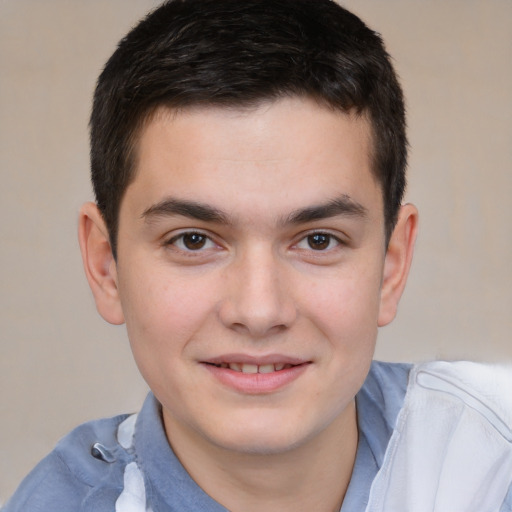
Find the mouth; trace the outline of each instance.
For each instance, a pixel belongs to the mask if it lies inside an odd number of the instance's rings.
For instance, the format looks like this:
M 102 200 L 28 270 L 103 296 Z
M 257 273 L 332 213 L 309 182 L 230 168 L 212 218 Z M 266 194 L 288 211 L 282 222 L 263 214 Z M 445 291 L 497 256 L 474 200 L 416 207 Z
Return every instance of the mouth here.
M 209 370 L 212 376 L 224 385 L 231 389 L 244 394 L 266 394 L 275 392 L 289 385 L 303 374 L 313 361 L 294 358 L 286 356 L 272 355 L 261 357 L 255 357 L 238 354 L 230 354 L 202 362 L 205 368 Z
M 218 368 L 229 369 L 236 372 L 240 372 L 246 374 L 257 374 L 255 373 L 267 374 L 276 372 L 288 369 L 298 365 L 291 364 L 287 363 L 265 364 L 261 364 L 243 363 L 233 362 L 231 363 L 223 362 L 221 363 L 206 363 L 214 366 Z

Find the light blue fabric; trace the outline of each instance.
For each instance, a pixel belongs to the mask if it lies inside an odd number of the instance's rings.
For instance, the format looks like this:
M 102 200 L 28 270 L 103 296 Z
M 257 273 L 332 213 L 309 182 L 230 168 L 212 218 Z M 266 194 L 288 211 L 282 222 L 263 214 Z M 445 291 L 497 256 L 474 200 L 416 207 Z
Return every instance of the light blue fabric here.
M 358 416 L 359 438 L 357 454 L 352 477 L 340 512 L 357 512 L 365 510 L 368 500 L 371 484 L 382 464 L 387 446 L 395 425 L 396 420 L 405 396 L 409 371 L 412 365 L 374 362 L 364 385 L 356 397 L 356 404 Z
M 115 502 L 120 494 L 123 486 L 123 474 L 125 466 L 134 459 L 134 453 L 130 454 L 119 445 L 116 438 L 117 427 L 127 416 L 119 416 L 114 418 L 87 423 L 79 427 L 66 436 L 46 458 L 42 460 L 26 478 L 2 511 L 7 512 L 113 512 Z M 115 461 L 111 463 L 105 462 L 91 455 L 93 444 L 100 442 L 104 452 L 110 454 Z
M 123 416 L 87 423 L 77 428 L 62 440 L 51 454 L 42 461 L 27 477 L 1 512 L 113 512 L 117 501 L 125 486 L 124 474 L 127 467 L 136 465 L 144 476 L 147 505 L 155 512 L 227 512 L 224 508 L 204 493 L 190 477 L 175 456 L 167 441 L 161 420 L 160 406 L 150 392 L 137 419 L 133 445 L 124 449 L 117 440 L 118 427 L 128 416 Z M 359 429 L 359 442 L 354 470 L 341 512 L 364 512 L 372 482 L 381 464 L 404 398 L 410 366 L 401 364 L 373 363 L 370 373 L 356 399 Z M 512 492 L 510 492 L 500 512 L 512 512 Z

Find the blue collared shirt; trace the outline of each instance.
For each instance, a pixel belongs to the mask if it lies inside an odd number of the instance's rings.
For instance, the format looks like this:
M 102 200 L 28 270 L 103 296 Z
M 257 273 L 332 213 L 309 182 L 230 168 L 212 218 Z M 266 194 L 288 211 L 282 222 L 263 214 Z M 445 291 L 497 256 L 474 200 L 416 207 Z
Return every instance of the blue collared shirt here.
M 162 421 L 160 405 L 150 392 L 137 418 L 131 435 L 120 437 L 118 426 L 132 423 L 127 415 L 87 423 L 77 428 L 62 440 L 53 451 L 28 475 L 2 512 L 122 512 L 124 503 L 132 499 L 130 511 L 145 512 L 227 512 L 225 508 L 212 499 L 193 481 L 174 454 L 167 440 Z M 363 512 L 366 508 L 371 485 L 383 461 L 385 452 L 406 392 L 410 366 L 402 364 L 374 363 L 364 385 L 356 397 L 359 432 L 358 447 L 354 469 L 341 512 Z M 512 512 L 512 493 L 510 492 L 500 512 Z

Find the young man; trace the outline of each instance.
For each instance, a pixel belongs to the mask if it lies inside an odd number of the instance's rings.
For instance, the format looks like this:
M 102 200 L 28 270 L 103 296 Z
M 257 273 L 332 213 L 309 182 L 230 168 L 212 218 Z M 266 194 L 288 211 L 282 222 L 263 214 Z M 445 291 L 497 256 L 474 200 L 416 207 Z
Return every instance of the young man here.
M 32 472 L 8 504 L 5 511 L 285 511 L 512 511 L 512 459 L 511 404 L 487 389 L 492 371 L 466 364 L 396 365 L 371 363 L 378 329 L 392 320 L 408 274 L 417 227 L 417 209 L 401 203 L 405 184 L 406 144 L 403 96 L 380 38 L 357 18 L 329 0 L 174 0 L 155 10 L 123 39 L 98 80 L 91 120 L 91 167 L 97 203 L 83 205 L 79 229 L 85 271 L 100 313 L 110 323 L 126 325 L 135 360 L 152 391 L 139 414 L 88 423 L 75 430 Z M 511 381 L 492 370 L 496 389 Z

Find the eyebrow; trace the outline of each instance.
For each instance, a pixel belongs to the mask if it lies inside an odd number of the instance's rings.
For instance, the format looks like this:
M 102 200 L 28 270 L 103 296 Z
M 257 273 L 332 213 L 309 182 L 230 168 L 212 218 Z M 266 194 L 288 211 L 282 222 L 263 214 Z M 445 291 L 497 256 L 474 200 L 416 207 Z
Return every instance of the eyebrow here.
M 173 198 L 167 198 L 144 211 L 141 217 L 148 221 L 154 218 L 172 216 L 183 216 L 202 221 L 229 224 L 228 216 L 220 210 L 209 205 L 192 201 Z
M 229 217 L 226 213 L 210 205 L 193 201 L 174 198 L 167 198 L 147 209 L 140 216 L 149 222 L 153 219 L 160 217 L 177 216 L 182 216 L 197 220 L 222 224 L 231 224 Z M 365 217 L 369 211 L 363 205 L 353 200 L 347 195 L 343 195 L 324 204 L 315 205 L 308 207 L 295 210 L 289 216 L 285 218 L 282 224 L 300 224 L 330 218 L 337 216 Z
M 300 224 L 330 218 L 337 216 L 366 217 L 368 213 L 367 208 L 355 201 L 346 194 L 332 200 L 325 204 L 321 204 L 296 210 L 290 214 L 286 220 L 285 224 Z

